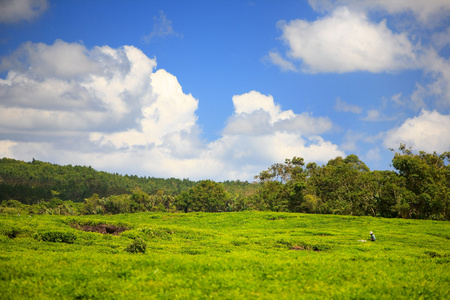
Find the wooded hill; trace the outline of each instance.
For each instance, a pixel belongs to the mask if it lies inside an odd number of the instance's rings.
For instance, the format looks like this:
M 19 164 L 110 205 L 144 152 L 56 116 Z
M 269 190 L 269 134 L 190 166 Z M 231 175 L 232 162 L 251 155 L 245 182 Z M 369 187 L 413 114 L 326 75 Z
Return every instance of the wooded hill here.
M 109 173 L 95 170 L 91 167 L 70 165 L 64 166 L 48 163 L 36 160 L 29 162 L 25 162 L 7 158 L 0 159 L 0 201 L 5 200 L 14 199 L 26 204 L 33 204 L 56 197 L 62 200 L 71 200 L 75 202 L 80 202 L 96 193 L 100 197 L 107 197 L 112 195 L 127 194 L 131 194 L 134 188 L 138 187 L 144 192 L 151 195 L 161 191 L 165 194 L 174 196 L 185 190 L 195 185 L 196 182 L 185 179 L 182 180 L 173 178 L 166 179 L 147 177 L 140 177 L 133 175 L 122 175 Z
M 122 175 L 96 171 L 92 167 L 76 166 L 60 166 L 35 160 L 26 162 L 6 158 L 0 159 L 0 195 L 1 207 L 19 207 L 23 204 L 35 205 L 28 210 L 33 213 L 68 214 L 102 214 L 129 213 L 141 211 L 201 211 L 210 212 L 252 210 L 262 210 L 330 214 L 359 215 L 444 220 L 450 220 L 450 151 L 442 154 L 421 152 L 416 153 L 402 145 L 391 162 L 396 171 L 372 171 L 355 155 L 350 155 L 344 158 L 338 157 L 321 166 L 314 163 L 305 164 L 303 158 L 295 157 L 273 165 L 255 177 L 257 182 L 228 181 L 220 183 L 208 180 L 197 182 L 172 178 L 168 179 Z

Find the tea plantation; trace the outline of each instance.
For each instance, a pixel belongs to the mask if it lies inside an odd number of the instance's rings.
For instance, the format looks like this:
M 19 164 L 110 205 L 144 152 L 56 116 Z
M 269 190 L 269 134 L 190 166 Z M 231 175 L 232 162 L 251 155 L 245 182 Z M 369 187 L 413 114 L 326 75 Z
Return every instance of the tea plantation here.
M 236 212 L 232 213 L 146 213 L 96 216 L 78 216 L 24 215 L 12 216 L 0 215 L 0 283 L 1 299 L 450 299 L 450 223 L 443 221 L 392 219 L 362 217 L 264 212 Z M 369 231 L 373 231 L 377 239 L 374 243 L 369 240 Z

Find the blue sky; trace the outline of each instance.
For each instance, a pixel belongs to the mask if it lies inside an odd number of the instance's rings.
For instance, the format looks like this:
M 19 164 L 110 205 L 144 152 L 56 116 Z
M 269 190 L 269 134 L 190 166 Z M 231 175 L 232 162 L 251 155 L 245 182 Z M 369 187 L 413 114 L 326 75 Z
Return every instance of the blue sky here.
M 334 157 L 355 154 L 373 170 L 389 170 L 393 154 L 388 148 L 397 149 L 401 142 L 417 150 L 441 153 L 450 149 L 450 3 L 444 0 L 420 1 L 361 0 L 259 1 L 216 0 L 174 1 L 93 1 L 7 0 L 0 3 L 0 156 L 29 161 L 33 158 L 58 164 L 89 165 L 99 170 L 143 176 L 223 180 L 249 180 L 272 164 L 297 156 L 322 165 Z

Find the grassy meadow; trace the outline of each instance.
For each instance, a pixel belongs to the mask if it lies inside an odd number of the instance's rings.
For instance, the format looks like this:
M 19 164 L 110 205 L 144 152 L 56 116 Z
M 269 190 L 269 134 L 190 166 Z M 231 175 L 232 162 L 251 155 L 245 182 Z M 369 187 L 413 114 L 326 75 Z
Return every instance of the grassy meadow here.
M 0 299 L 450 299 L 450 223 L 424 220 L 388 219 L 365 217 L 264 212 L 238 212 L 234 213 L 143 213 L 101 216 L 79 216 L 73 217 L 42 215 L 10 216 L 0 215 Z M 106 224 L 125 227 L 129 229 L 116 235 L 87 232 L 73 228 L 76 226 Z M 144 240 L 147 246 L 145 253 L 130 253 L 124 250 L 138 238 Z M 360 242 L 369 239 L 369 230 L 375 231 L 377 242 Z

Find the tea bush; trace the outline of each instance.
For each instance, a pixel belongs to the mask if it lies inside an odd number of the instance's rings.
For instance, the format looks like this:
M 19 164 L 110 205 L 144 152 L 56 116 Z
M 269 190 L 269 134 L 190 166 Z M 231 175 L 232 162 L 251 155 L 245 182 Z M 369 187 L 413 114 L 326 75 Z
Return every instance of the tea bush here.
M 450 299 L 450 246 L 449 242 L 450 222 L 365 217 L 266 212 L 240 212 L 231 213 L 143 213 L 101 216 L 10 216 L 0 215 L 0 299 L 7 299 L 278 299 Z M 123 224 L 130 229 L 115 235 L 78 231 L 69 224 Z M 13 240 L 5 234 L 11 227 L 21 230 Z M 368 239 L 371 229 L 376 234 L 377 242 L 359 242 Z M 65 234 L 73 234 L 73 243 L 62 242 Z M 57 242 L 43 242 L 47 239 Z
M 48 242 L 55 242 L 72 244 L 77 238 L 77 237 L 74 233 L 70 232 L 49 231 L 45 232 L 39 233 L 36 233 L 34 236 L 35 239 Z
M 145 241 L 140 238 L 136 238 L 131 244 L 129 244 L 125 250 L 126 252 L 133 253 L 145 253 L 147 248 L 147 245 Z

